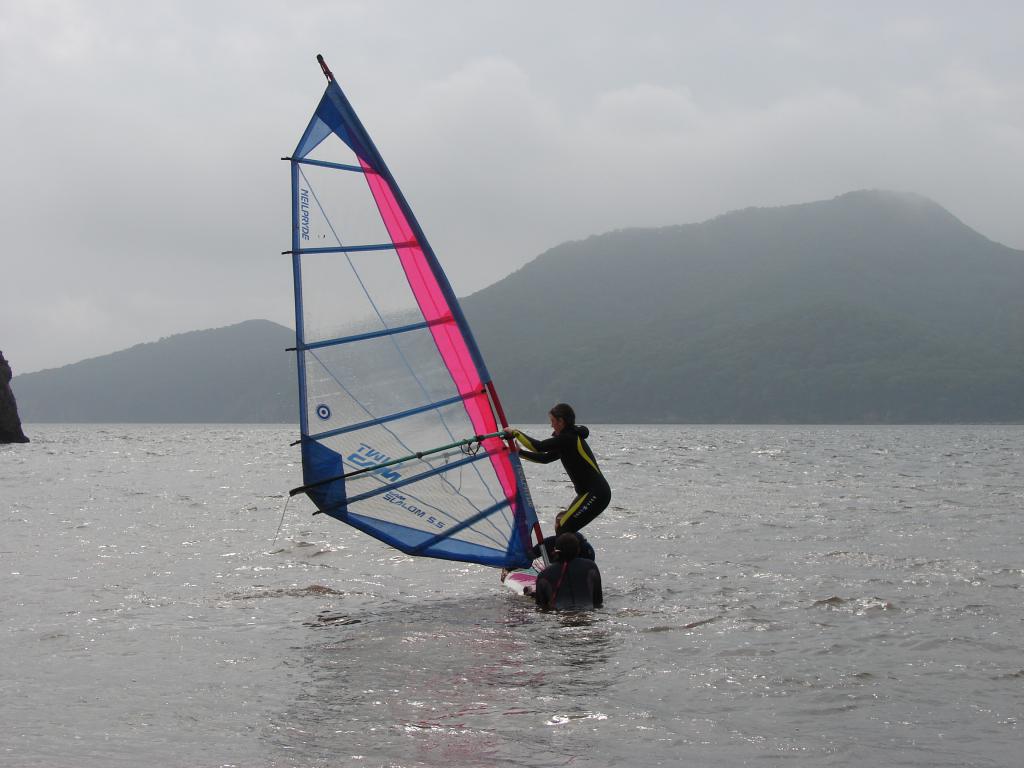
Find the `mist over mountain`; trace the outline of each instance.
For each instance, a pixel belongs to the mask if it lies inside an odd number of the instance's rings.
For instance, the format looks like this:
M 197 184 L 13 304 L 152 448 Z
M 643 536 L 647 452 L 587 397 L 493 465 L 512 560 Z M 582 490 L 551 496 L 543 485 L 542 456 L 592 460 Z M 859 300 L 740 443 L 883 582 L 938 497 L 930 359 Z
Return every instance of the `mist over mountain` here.
M 501 281 L 461 301 L 511 420 L 520 423 L 540 423 L 553 403 L 570 401 L 583 421 L 597 423 L 885 423 L 1024 422 L 1024 253 L 988 240 L 927 199 L 911 194 L 864 190 L 809 204 L 736 211 L 703 223 L 652 229 L 621 230 L 557 246 Z M 297 413 L 294 356 L 283 351 L 294 344 L 294 331 L 263 319 L 224 328 L 183 334 L 57 369 L 18 376 L 12 380 L 23 422 L 294 422 Z
M 555 402 L 569 401 L 588 422 L 702 423 L 991 422 L 1024 420 L 1024 254 L 986 239 L 930 200 L 908 193 L 861 191 L 810 204 L 737 211 L 700 224 L 618 231 L 555 247 L 505 279 L 465 299 L 463 305 L 512 419 L 537 422 Z

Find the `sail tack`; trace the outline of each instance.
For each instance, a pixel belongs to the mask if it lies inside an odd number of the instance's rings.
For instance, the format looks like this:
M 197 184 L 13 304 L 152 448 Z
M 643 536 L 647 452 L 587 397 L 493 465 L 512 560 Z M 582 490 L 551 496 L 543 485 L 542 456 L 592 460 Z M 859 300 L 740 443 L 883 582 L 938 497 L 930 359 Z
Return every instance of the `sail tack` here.
M 304 490 L 320 511 L 360 529 L 406 553 L 506 567 L 525 567 L 536 517 L 518 456 L 498 434 L 506 424 L 489 374 L 450 285 L 400 189 L 339 86 L 324 67 L 330 82 L 292 156 L 292 246 Z

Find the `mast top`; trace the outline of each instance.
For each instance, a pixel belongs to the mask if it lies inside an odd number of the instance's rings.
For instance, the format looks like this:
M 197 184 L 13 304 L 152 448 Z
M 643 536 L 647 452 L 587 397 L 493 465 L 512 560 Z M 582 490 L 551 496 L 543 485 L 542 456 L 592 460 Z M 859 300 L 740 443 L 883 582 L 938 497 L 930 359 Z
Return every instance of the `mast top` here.
M 325 76 L 329 82 L 333 82 L 334 78 L 333 74 L 327 65 L 322 54 L 317 54 L 317 60 L 320 65 Z

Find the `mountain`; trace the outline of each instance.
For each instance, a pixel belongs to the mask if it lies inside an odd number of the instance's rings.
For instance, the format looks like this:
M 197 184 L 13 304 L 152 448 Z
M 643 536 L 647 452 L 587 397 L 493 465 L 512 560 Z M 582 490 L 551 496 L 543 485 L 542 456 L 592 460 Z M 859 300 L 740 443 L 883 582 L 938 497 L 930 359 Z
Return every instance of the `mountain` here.
M 868 423 L 1024 421 L 1024 253 L 987 240 L 926 197 L 891 192 L 859 191 L 825 201 L 777 208 L 740 210 L 703 223 L 654 229 L 622 230 L 555 247 L 505 279 L 465 299 L 463 305 L 512 419 L 537 423 L 554 403 L 568 400 L 587 421 L 638 423 Z
M 862 190 L 810 204 L 736 211 L 703 223 L 652 229 L 622 230 L 556 246 L 505 279 L 463 300 L 463 307 L 513 423 L 540 423 L 554 402 L 570 401 L 585 422 L 657 423 L 879 423 L 1024 422 L 1024 253 L 988 240 L 935 203 L 917 195 Z M 12 381 L 23 421 L 294 422 L 296 409 L 294 360 L 282 350 L 295 344 L 293 331 L 263 319 L 220 329 L 183 334 L 58 369 L 18 376 Z
M 284 352 L 295 343 L 294 331 L 266 320 L 252 320 L 224 328 L 184 333 L 59 368 L 16 376 L 12 381 L 23 422 L 98 422 L 257 423 L 294 421 L 297 408 L 294 354 Z

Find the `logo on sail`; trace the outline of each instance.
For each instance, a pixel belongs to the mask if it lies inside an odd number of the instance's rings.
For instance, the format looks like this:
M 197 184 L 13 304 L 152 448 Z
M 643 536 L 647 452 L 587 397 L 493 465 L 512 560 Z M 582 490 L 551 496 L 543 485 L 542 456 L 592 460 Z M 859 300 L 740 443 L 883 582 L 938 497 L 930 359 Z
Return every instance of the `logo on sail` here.
M 431 526 L 441 530 L 445 527 L 444 523 L 415 505 L 410 503 L 407 497 L 400 493 L 391 491 L 383 495 L 384 500 L 401 507 L 422 520 Z
M 346 461 L 350 464 L 363 469 L 371 468 L 390 461 L 391 457 L 364 443 L 360 443 L 358 449 L 347 457 Z M 401 473 L 389 467 L 383 467 L 375 473 L 391 481 L 401 480 Z
M 300 226 L 301 236 L 303 240 L 310 240 L 310 200 L 308 190 L 304 188 L 300 190 Z

